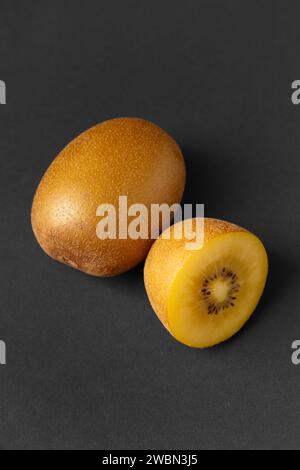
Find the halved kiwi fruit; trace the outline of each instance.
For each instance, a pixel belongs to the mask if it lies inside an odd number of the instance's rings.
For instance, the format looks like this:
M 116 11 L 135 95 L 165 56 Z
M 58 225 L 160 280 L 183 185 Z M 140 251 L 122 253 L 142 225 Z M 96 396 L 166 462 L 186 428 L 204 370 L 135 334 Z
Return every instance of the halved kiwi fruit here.
M 186 239 L 176 240 L 174 236 L 174 226 L 169 229 L 170 235 L 168 240 L 161 236 L 155 243 L 149 253 L 145 267 L 145 286 L 153 308 L 164 325 L 176 339 L 188 346 L 202 348 L 213 346 L 233 336 L 247 321 L 257 306 L 265 286 L 268 270 L 268 261 L 266 252 L 262 243 L 255 235 L 233 224 L 213 219 L 204 219 L 204 245 L 195 251 L 187 250 Z

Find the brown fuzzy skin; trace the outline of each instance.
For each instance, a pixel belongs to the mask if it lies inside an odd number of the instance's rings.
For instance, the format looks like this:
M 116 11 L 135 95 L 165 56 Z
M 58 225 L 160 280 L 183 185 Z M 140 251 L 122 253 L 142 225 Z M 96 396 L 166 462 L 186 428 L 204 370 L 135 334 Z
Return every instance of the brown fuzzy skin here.
M 135 203 L 142 203 L 149 209 L 152 203 L 160 204 L 164 203 L 171 204 L 180 202 L 185 187 L 185 166 L 183 156 L 177 143 L 163 130 L 151 122 L 136 118 L 116 118 L 102 123 L 88 130 L 76 138 L 58 155 L 45 174 L 37 190 L 32 207 L 32 227 L 39 244 L 50 257 L 94 276 L 111 276 L 120 274 L 132 268 L 145 258 L 152 244 L 152 240 L 118 240 L 100 240 L 96 234 L 96 228 L 101 219 L 95 215 L 99 205 L 105 203 L 112 204 L 118 209 L 118 197 L 125 194 L 128 198 L 128 206 Z
M 186 243 L 188 240 L 184 238 L 178 240 L 173 238 L 174 229 L 174 225 L 170 228 L 171 234 L 170 239 L 163 239 L 161 235 L 153 245 L 147 257 L 144 270 L 144 277 L 145 287 L 152 307 L 158 317 L 168 331 L 170 332 L 167 310 L 169 292 L 173 282 L 177 274 L 184 264 L 188 257 L 192 256 L 193 252 L 186 249 Z M 204 221 L 204 245 L 209 241 L 216 237 L 231 232 L 246 232 L 246 230 L 234 224 L 228 222 L 207 218 Z M 193 231 L 196 227 L 195 218 L 193 221 Z

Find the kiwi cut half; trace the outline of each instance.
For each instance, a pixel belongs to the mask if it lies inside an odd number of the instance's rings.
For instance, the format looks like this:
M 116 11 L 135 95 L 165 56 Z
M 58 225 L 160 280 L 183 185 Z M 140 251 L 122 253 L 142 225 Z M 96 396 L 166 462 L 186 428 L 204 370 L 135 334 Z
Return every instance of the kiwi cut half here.
M 160 238 L 154 244 L 147 259 L 145 269 L 145 285 L 151 303 L 158 316 L 164 325 L 177 340 L 191 347 L 205 348 L 221 343 L 237 333 L 250 317 L 257 306 L 265 286 L 268 270 L 268 260 L 264 246 L 257 236 L 233 224 L 213 219 L 205 219 L 205 236 L 203 248 L 192 251 L 188 251 L 184 242 L 172 239 L 166 240 Z

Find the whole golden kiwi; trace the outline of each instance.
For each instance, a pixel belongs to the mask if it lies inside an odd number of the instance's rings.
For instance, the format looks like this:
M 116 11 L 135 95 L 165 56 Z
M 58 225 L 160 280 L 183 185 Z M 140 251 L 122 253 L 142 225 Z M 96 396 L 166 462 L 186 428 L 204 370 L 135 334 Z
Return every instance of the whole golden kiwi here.
M 116 209 L 118 219 L 119 196 L 128 196 L 128 206 L 136 203 L 143 204 L 148 208 L 149 214 L 151 204 L 170 204 L 179 203 L 182 197 L 185 183 L 185 164 L 180 148 L 174 140 L 163 129 L 148 121 L 137 118 L 116 118 L 102 123 L 82 133 L 63 150 L 52 163 L 42 179 L 36 193 L 32 208 L 32 227 L 39 244 L 48 255 L 57 260 L 94 276 L 111 276 L 120 274 L 132 268 L 145 258 L 153 241 L 150 236 L 146 239 L 118 239 L 100 239 L 95 231 L 100 220 L 96 209 L 102 204 L 112 204 Z

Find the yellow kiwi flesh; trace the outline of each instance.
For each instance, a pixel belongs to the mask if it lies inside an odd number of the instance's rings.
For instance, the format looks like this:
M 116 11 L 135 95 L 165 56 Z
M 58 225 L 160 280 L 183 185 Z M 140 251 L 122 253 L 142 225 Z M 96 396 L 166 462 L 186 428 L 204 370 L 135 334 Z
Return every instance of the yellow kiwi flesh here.
M 195 251 L 187 250 L 186 239 L 178 240 L 173 238 L 174 226 L 169 229 L 171 234 L 170 239 L 159 238 L 150 250 L 145 266 L 145 285 L 151 303 L 160 320 L 173 336 L 179 341 L 189 346 L 199 348 L 211 347 L 228 339 L 240 330 L 253 313 L 264 290 L 268 271 L 268 261 L 266 252 L 262 243 L 255 235 L 233 224 L 213 219 L 204 219 L 204 245 Z
M 116 118 L 102 123 L 86 131 L 71 142 L 55 159 L 45 174 L 37 190 L 32 207 L 32 226 L 37 240 L 46 253 L 55 259 L 94 276 L 110 276 L 119 274 L 129 270 L 145 258 L 153 242 L 150 237 L 146 239 L 122 239 L 117 235 L 116 239 L 99 239 L 96 230 L 100 219 L 97 215 L 97 208 L 103 204 L 112 204 L 116 209 L 118 228 L 119 216 L 119 196 L 127 196 L 128 207 L 135 203 L 144 204 L 150 213 L 151 204 L 172 204 L 180 202 L 185 184 L 185 166 L 183 157 L 179 147 L 172 137 L 159 127 L 148 121 L 137 118 Z

